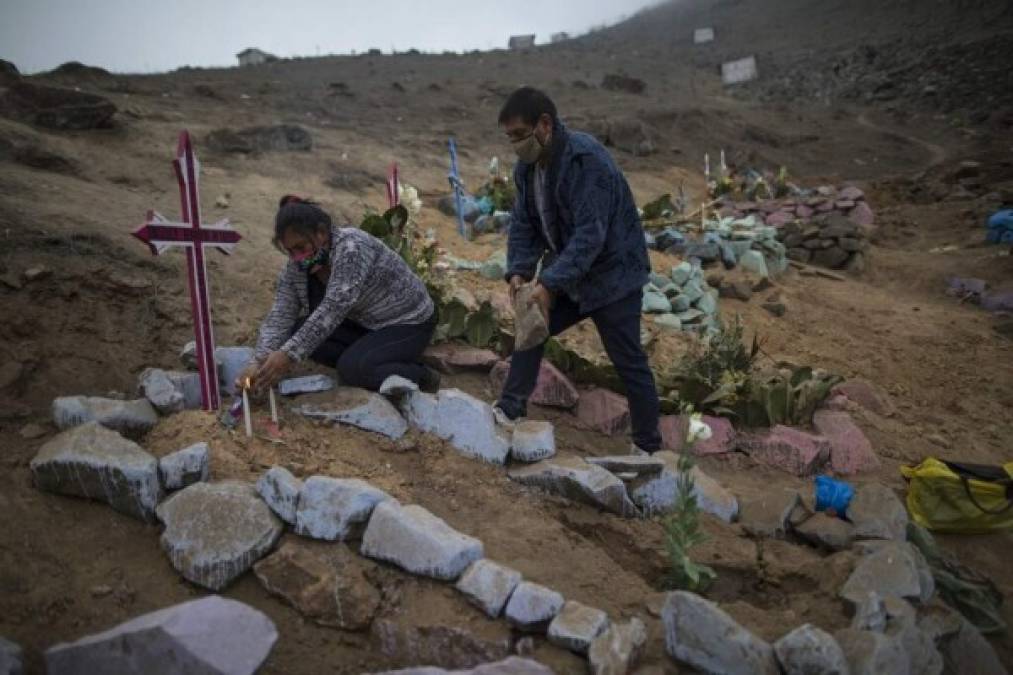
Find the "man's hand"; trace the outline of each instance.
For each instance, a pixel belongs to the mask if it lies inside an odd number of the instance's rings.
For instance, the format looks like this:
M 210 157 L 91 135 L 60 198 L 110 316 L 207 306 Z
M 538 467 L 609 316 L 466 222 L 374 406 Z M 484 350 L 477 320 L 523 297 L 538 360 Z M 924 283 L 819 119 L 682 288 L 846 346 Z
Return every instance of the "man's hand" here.
M 526 283 L 522 276 L 517 275 L 513 275 L 509 282 L 509 292 L 511 303 L 515 302 L 515 297 L 518 290 Z
M 288 371 L 292 365 L 292 361 L 288 355 L 284 352 L 279 350 L 271 353 L 259 368 L 254 377 L 253 383 L 257 391 L 261 392 L 277 383 Z
M 549 312 L 552 302 L 552 293 L 543 285 L 539 283 L 535 285 L 529 300 L 529 306 L 532 304 L 537 304 L 542 313 L 547 326 L 549 322 Z

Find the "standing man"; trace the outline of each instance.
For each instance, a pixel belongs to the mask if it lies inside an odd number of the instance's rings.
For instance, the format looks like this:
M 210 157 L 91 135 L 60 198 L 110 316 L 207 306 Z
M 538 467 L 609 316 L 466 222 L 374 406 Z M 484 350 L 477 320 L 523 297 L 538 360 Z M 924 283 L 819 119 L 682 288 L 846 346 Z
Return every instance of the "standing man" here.
M 650 266 L 644 234 L 629 184 L 606 149 L 590 135 L 568 130 L 558 118 L 555 105 L 545 93 L 527 86 L 515 91 L 501 108 L 499 120 L 519 159 L 514 172 L 517 194 L 508 241 L 506 279 L 513 297 L 524 283 L 536 283 L 532 296 L 547 318 L 550 335 L 556 335 L 588 317 L 594 322 L 608 355 L 626 386 L 631 415 L 634 446 L 650 454 L 662 448 L 658 427 L 659 403 L 653 374 L 640 341 L 642 287 L 647 283 Z M 513 353 L 505 386 L 494 409 L 499 420 L 506 423 L 526 415 L 527 400 L 534 389 L 545 345 Z M 542 266 L 536 281 L 536 270 L 540 259 Z

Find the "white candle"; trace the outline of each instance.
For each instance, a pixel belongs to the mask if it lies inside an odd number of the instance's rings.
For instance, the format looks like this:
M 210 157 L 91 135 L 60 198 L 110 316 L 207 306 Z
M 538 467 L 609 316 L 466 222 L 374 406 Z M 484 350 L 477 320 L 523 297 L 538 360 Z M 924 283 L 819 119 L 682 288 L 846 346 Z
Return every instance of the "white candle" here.
M 275 396 L 273 386 L 269 390 L 269 397 L 271 416 L 272 421 L 275 425 L 278 423 L 278 419 Z
M 252 424 L 247 386 L 244 386 L 242 393 L 244 420 L 246 436 L 248 437 L 252 437 Z

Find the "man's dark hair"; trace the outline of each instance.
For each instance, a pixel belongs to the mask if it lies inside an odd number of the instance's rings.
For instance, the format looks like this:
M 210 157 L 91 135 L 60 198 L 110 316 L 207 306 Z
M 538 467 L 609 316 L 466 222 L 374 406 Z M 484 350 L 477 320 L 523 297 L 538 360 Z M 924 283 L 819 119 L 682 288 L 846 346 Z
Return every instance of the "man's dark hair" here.
M 557 119 L 557 112 L 555 104 L 544 92 L 529 86 L 525 86 L 518 89 L 509 96 L 500 111 L 498 120 L 498 124 L 504 124 L 513 119 L 520 118 L 526 124 L 534 126 L 543 113 L 549 115 L 554 124 Z

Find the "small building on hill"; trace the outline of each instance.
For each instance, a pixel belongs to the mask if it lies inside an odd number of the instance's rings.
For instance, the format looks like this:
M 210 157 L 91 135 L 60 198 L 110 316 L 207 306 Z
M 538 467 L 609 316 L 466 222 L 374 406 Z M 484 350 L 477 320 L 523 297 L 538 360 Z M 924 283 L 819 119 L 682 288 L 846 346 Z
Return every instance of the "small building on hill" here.
M 276 56 L 256 48 L 248 48 L 236 54 L 240 66 L 253 66 L 278 60 Z
M 536 35 L 534 34 L 530 34 L 528 35 L 519 35 L 511 36 L 509 39 L 508 45 L 510 49 L 515 50 L 529 49 L 534 47 Z
M 556 32 L 551 35 L 550 40 L 551 43 L 557 43 L 562 42 L 568 40 L 570 36 L 567 32 Z

